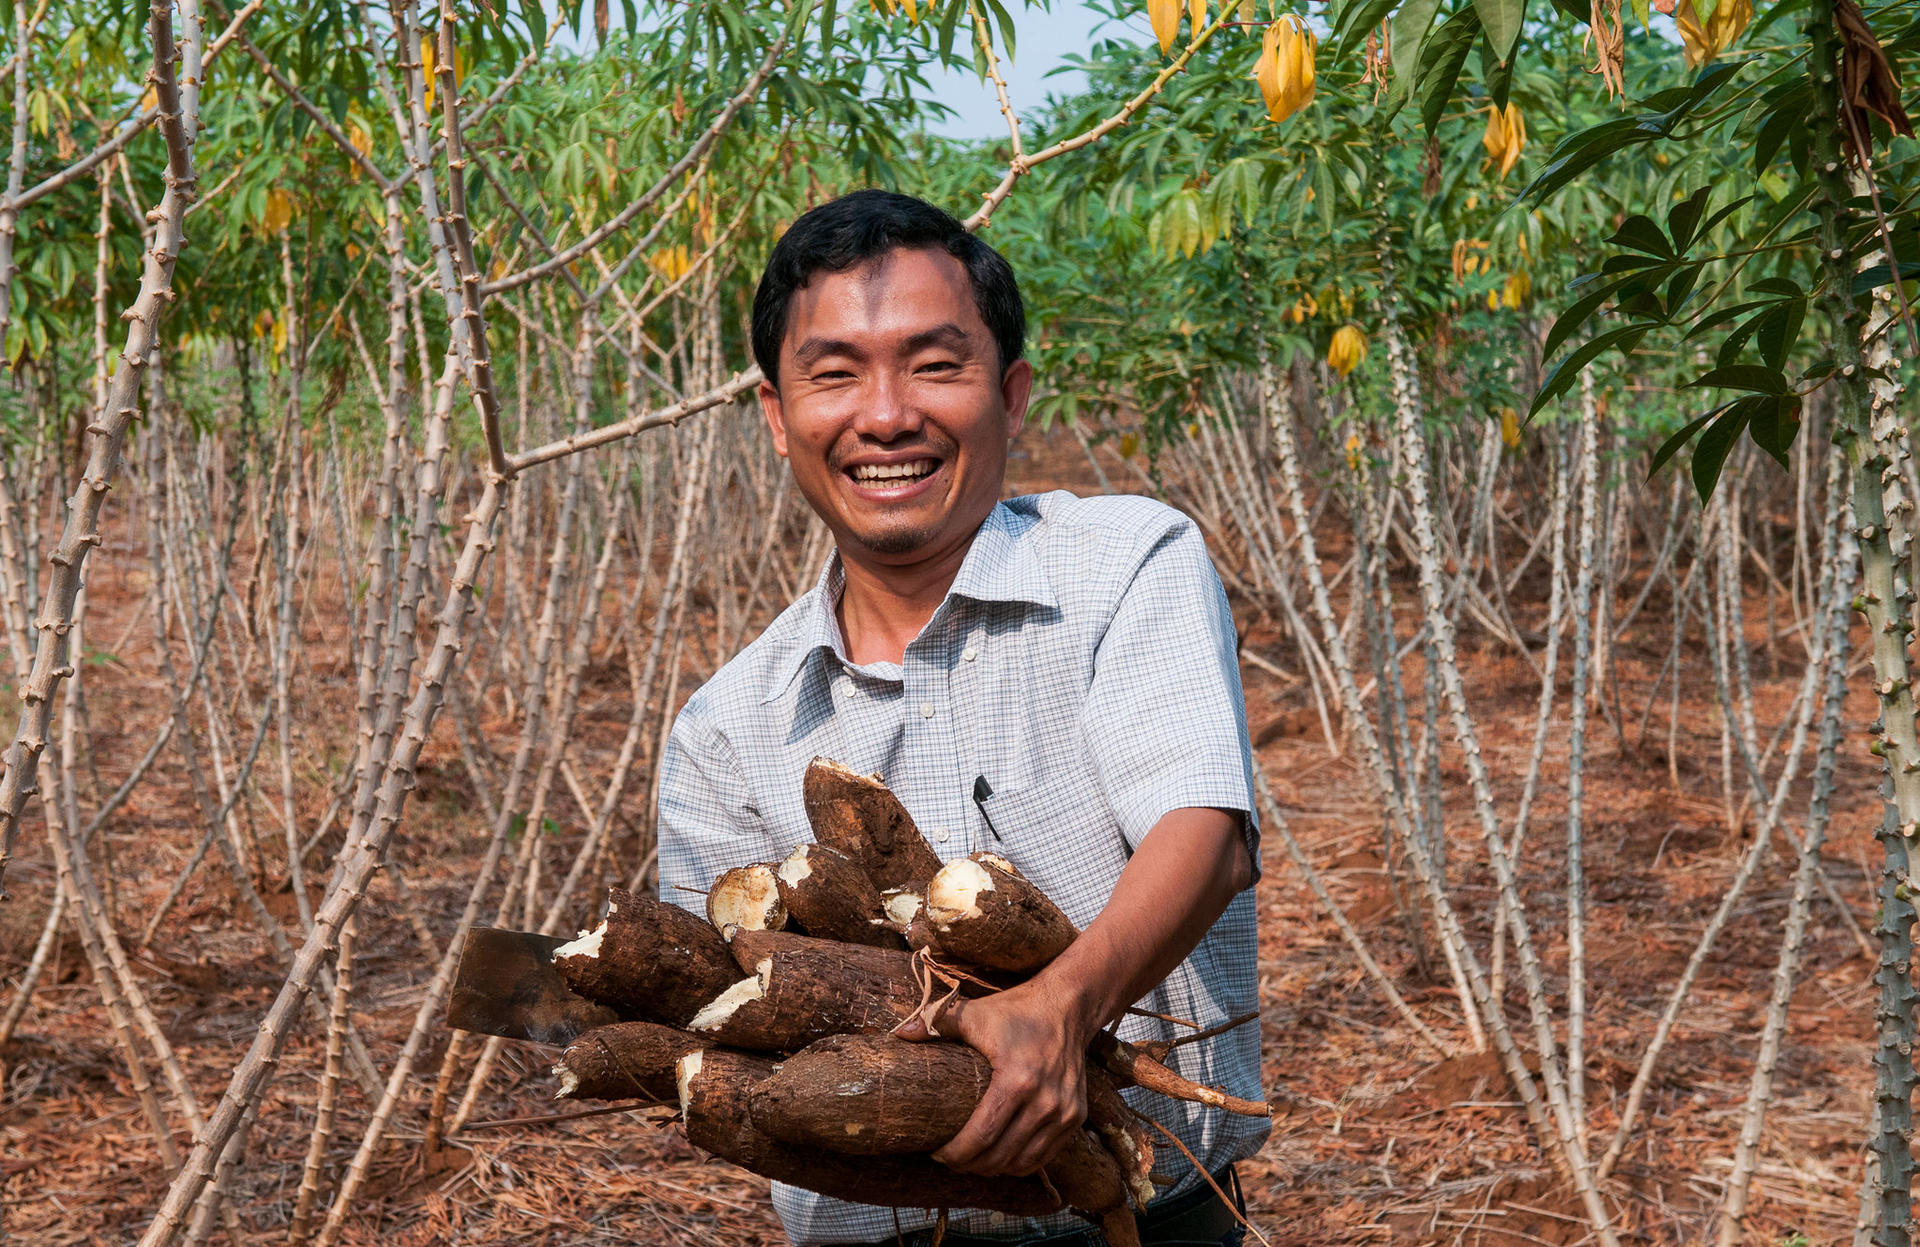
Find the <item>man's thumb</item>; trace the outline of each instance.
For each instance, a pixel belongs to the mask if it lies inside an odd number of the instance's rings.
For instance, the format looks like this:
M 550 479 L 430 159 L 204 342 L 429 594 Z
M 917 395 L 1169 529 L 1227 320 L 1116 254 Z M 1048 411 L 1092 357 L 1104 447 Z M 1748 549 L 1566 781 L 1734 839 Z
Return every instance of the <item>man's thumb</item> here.
M 963 1039 L 963 999 L 955 996 L 946 1001 L 929 1001 L 891 1032 L 897 1037 L 916 1042 L 939 1038 Z

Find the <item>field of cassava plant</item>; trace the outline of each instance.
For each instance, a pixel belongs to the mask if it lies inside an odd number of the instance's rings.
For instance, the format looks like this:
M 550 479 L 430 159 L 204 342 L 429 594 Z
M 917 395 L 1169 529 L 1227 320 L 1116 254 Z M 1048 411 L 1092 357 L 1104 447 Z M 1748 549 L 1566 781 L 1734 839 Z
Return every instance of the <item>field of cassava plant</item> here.
M 1920 157 L 1902 100 L 1920 52 L 1915 0 L 1373 0 L 1114 3 L 1070 93 L 1020 99 L 1002 74 L 1036 15 L 993 0 L 529 5 L 517 0 L 153 0 L 152 7 L 9 0 L 0 232 L 0 613 L 9 732 L 0 807 L 0 1241 L 59 1243 L 775 1243 L 769 1177 L 875 1203 L 1079 1212 L 1125 1243 L 1135 1203 L 1189 1163 L 1127 1108 L 1146 1094 L 1222 1098 L 1171 1073 L 1179 1048 L 1096 1041 L 1089 1127 L 1039 1178 L 977 1179 L 926 1158 L 965 1121 L 991 1073 L 971 1049 L 886 1036 L 935 994 L 1003 988 L 1077 936 L 1049 899 L 998 858 L 941 863 L 884 787 L 827 766 L 804 780 L 819 847 L 717 881 L 705 920 L 658 904 L 655 797 L 664 738 L 686 698 L 813 583 L 832 543 L 773 450 L 754 402 L 747 310 L 768 249 L 800 212 L 858 186 L 889 185 L 943 205 L 1009 257 L 1026 295 L 1037 387 L 1008 488 L 1152 494 L 1199 522 L 1234 608 L 1261 807 L 1260 1008 L 1265 1090 L 1273 1137 L 1241 1171 L 1254 1243 L 1911 1243 L 1914 853 L 1920 846 L 1911 362 L 1919 351 Z M 574 938 L 557 963 L 579 992 L 652 1008 L 565 1049 L 449 1027 L 462 945 L 487 925 Z M 943 61 L 992 84 L 1008 128 L 993 140 L 940 138 L 925 72 Z

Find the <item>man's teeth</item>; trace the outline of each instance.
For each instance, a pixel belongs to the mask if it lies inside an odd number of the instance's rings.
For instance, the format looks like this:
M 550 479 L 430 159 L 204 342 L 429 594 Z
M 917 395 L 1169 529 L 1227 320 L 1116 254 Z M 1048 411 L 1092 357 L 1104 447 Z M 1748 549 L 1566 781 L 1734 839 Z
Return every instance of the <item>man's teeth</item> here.
M 937 463 L 931 459 L 904 463 L 890 464 L 866 464 L 853 466 L 852 473 L 855 479 L 863 482 L 886 480 L 916 480 L 929 475 L 936 469 Z

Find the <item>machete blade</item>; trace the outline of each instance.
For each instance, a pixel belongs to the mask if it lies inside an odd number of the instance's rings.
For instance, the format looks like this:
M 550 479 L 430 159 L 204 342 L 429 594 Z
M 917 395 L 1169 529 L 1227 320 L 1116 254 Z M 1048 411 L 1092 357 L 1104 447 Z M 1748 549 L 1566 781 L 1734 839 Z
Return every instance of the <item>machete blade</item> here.
M 552 964 L 553 951 L 568 941 L 562 938 L 489 927 L 474 927 L 468 931 L 446 1009 L 446 1023 L 453 1028 L 500 1037 L 564 1046 L 588 1029 L 620 1021 L 620 1014 L 572 992 Z

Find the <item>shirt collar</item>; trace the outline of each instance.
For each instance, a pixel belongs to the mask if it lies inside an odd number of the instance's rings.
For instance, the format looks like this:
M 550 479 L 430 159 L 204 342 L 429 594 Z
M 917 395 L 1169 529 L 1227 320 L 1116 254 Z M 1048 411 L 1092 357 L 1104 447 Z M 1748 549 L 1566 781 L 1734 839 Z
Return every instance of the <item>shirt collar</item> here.
M 979 528 L 954 582 L 933 618 L 937 619 L 956 595 L 980 602 L 1019 602 L 1054 609 L 1058 604 L 1050 581 L 1033 548 L 1021 539 L 1014 513 L 1002 502 L 993 509 Z M 846 581 L 838 549 L 830 553 L 813 590 L 793 650 L 777 671 L 760 703 L 769 704 L 783 694 L 817 651 L 825 649 L 844 662 L 848 661 L 835 610 Z

